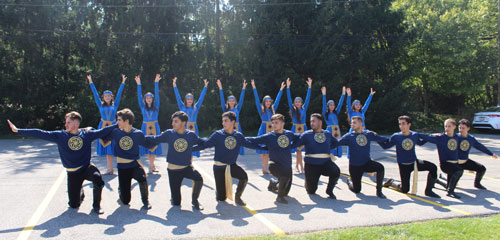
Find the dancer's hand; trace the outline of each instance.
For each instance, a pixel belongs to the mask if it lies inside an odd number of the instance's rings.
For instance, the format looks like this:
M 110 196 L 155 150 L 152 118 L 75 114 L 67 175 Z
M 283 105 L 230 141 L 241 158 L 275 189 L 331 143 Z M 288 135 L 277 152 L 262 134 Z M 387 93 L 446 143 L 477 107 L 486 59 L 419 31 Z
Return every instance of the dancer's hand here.
M 291 80 L 292 79 L 288 78 L 286 80 L 286 87 L 289 88 L 290 88 L 291 84 Z
M 254 79 L 252 79 L 251 82 L 252 88 L 256 88 Z
M 93 83 L 91 75 L 87 75 L 87 79 L 89 84 L 92 83 Z
M 243 85 L 242 89 L 246 89 L 247 83 L 245 79 L 243 82 Z
M 372 92 L 369 94 L 373 95 L 377 92 L 372 90 L 374 89 L 372 88 L 370 88 L 370 92 Z
M 282 91 L 285 87 L 286 86 L 285 82 L 282 82 L 281 85 L 280 90 Z
M 156 74 L 154 82 L 159 82 L 161 79 L 160 74 Z
M 122 78 L 122 83 L 126 83 L 125 82 L 127 78 L 124 74 L 121 74 Z
M 218 78 L 216 82 L 216 83 L 220 90 L 224 89 L 222 87 L 222 86 L 221 82 Z
M 135 80 L 137 84 L 137 85 L 141 85 L 141 81 L 140 76 L 135 76 Z
M 498 159 L 498 155 L 497 154 L 493 154 L 493 156 L 491 156 L 495 159 Z
M 176 78 L 175 76 L 172 80 L 173 86 L 174 87 L 176 87 L 177 76 Z
M 7 120 L 8 123 L 12 131 L 12 132 L 17 133 L 18 131 L 17 127 L 11 122 L 9 121 L 11 120 Z
M 207 87 L 209 82 L 207 79 L 204 79 L 204 86 Z
M 322 95 L 326 95 L 326 88 L 324 85 L 321 89 Z
M 348 96 L 351 96 L 351 89 L 350 88 L 346 88 L 346 93 L 347 91 Z
M 313 87 L 312 86 L 312 78 L 308 77 L 308 80 L 306 81 L 308 85 L 309 88 Z

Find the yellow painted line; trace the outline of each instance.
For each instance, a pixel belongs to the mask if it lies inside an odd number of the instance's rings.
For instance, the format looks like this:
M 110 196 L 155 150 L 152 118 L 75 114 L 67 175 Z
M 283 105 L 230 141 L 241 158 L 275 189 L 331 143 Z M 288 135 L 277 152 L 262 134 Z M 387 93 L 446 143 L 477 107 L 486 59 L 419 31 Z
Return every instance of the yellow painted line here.
M 398 193 L 404 195 L 408 197 L 422 201 L 428 203 L 432 205 L 438 206 L 446 209 L 460 213 L 464 215 L 471 215 L 471 213 L 452 207 L 448 206 L 432 201 L 413 195 L 405 193 L 400 192 L 396 190 L 390 188 L 386 188 Z M 362 182 L 376 187 L 376 185 L 375 183 L 363 180 L 362 181 Z M 346 174 L 341 173 L 341 175 L 345 177 L 350 178 L 350 176 Z
M 496 181 L 500 181 L 500 179 L 498 179 L 486 176 L 483 176 L 483 179 L 487 179 Z M 470 176 L 474 176 L 476 175 L 467 171 L 466 172 L 464 171 L 465 174 Z
M 280 236 L 285 235 L 287 234 L 276 225 L 274 224 L 253 208 L 247 204 L 247 205 L 242 207 L 246 210 L 262 223 L 267 227 L 274 232 L 276 236 Z M 210 175 L 206 172 L 200 167 L 196 164 L 192 163 L 193 167 L 195 167 L 204 177 L 208 178 L 211 182 L 215 184 L 215 180 L 212 175 Z
M 21 232 L 17 239 L 18 240 L 24 240 L 28 239 L 34 228 L 35 228 L 43 214 L 55 195 L 58 189 L 62 183 L 66 175 L 66 170 L 62 170 L 62 171 L 57 179 L 50 189 L 49 191 L 28 222 Z

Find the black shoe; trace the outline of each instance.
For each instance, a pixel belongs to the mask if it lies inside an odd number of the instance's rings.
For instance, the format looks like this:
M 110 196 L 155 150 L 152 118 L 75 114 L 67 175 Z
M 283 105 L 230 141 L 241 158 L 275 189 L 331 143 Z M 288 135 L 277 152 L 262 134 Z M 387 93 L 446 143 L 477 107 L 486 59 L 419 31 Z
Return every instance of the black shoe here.
M 462 198 L 454 192 L 448 192 L 447 196 L 457 199 L 458 199 Z
M 488 188 L 484 187 L 481 183 L 475 183 L 474 186 L 479 189 L 485 190 Z
M 284 204 L 288 204 L 288 201 L 283 197 L 277 197 L 276 200 L 276 202 Z
M 435 193 L 431 190 L 430 191 L 426 191 L 425 194 L 427 196 L 437 198 L 441 198 L 440 196 Z
M 391 178 L 387 180 L 383 185 L 383 187 L 384 187 L 388 188 L 390 185 L 391 187 L 394 181 L 395 180 Z
M 241 198 L 241 197 L 236 196 L 235 198 L 235 202 L 236 204 L 241 206 L 245 206 L 246 204 Z
M 269 180 L 268 191 L 270 191 L 276 193 L 278 192 L 277 181 L 273 179 L 271 179 Z
M 334 192 L 327 192 L 328 198 L 330 199 L 334 199 L 335 201 L 336 197 L 333 193 Z
M 204 210 L 204 207 L 197 201 L 193 201 L 192 204 L 193 209 L 200 210 Z
M 100 215 L 100 214 L 104 214 L 104 211 L 99 207 L 95 207 L 93 208 L 93 212 L 94 212 Z
M 386 199 L 386 197 L 381 191 L 377 191 L 377 195 L 376 193 L 377 197 L 378 197 L 382 199 Z
M 118 204 L 124 206 L 128 206 L 129 204 L 122 203 L 124 202 L 120 199 L 118 199 L 117 202 Z
M 143 209 L 148 210 L 152 208 L 151 204 L 148 202 L 144 203 L 144 204 L 142 208 Z

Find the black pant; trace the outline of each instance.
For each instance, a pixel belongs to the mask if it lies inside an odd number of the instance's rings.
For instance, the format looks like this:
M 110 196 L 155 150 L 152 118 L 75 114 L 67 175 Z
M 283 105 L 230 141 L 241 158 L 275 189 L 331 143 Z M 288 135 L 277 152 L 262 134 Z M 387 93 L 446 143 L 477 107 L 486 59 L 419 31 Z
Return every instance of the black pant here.
M 366 164 L 359 166 L 349 165 L 349 171 L 351 178 L 352 182 L 352 186 L 351 191 L 358 193 L 361 191 L 361 179 L 364 172 L 376 172 L 377 174 L 377 179 L 379 178 L 383 179 L 384 174 L 385 170 L 383 165 L 379 163 L 372 160 L 369 160 Z M 383 186 L 378 186 L 379 184 L 377 181 L 377 188 L 381 188 Z
M 292 180 L 292 170 L 291 166 L 284 166 L 278 163 L 272 163 L 269 165 L 269 169 L 272 175 L 278 178 L 278 197 L 282 197 L 287 196 L 291 188 Z
M 67 172 L 67 184 L 69 201 L 68 203 L 71 208 L 77 208 L 81 205 L 81 200 L 83 197 L 82 185 L 84 180 L 87 180 L 93 182 L 93 208 L 100 208 L 101 195 L 102 189 L 104 185 L 104 182 L 98 169 L 94 165 L 90 165 L 84 169 L 77 172 Z
M 324 164 L 320 165 L 311 164 L 305 163 L 305 187 L 308 194 L 314 194 L 318 187 L 318 182 L 321 175 L 330 177 L 329 179 L 326 191 L 327 193 L 331 193 L 339 178 L 340 174 L 340 170 L 338 166 L 334 162 L 330 161 L 326 161 Z
M 119 191 L 119 196 L 121 201 L 125 204 L 129 204 L 129 203 L 131 199 L 131 178 L 135 179 L 139 183 L 147 182 L 146 174 L 144 170 L 141 166 L 137 166 L 132 168 L 122 169 L 118 169 Z M 147 202 L 147 196 L 141 196 L 143 201 L 146 200 Z M 143 198 L 146 197 L 146 199 Z
M 168 169 L 169 182 L 171 194 L 172 203 L 175 205 L 180 205 L 181 201 L 181 188 L 182 182 L 184 178 L 192 179 L 194 181 L 201 181 L 202 183 L 203 179 L 202 176 L 195 170 L 190 166 L 187 167 L 179 170 L 174 170 Z
M 455 174 L 460 177 L 463 175 L 463 168 L 457 163 L 443 162 L 445 163 L 441 163 L 440 166 L 441 170 L 450 176 L 454 175 Z
M 404 164 L 398 163 L 400 172 L 401 182 L 401 191 L 404 193 L 408 193 L 408 192 L 410 188 L 410 178 L 411 172 L 415 171 L 414 170 L 414 163 L 410 164 Z M 435 183 L 431 180 L 435 181 L 437 178 L 437 166 L 434 164 L 428 161 L 422 160 L 417 160 L 417 167 L 419 172 L 422 171 L 429 171 L 428 176 L 427 187 L 428 185 L 429 187 L 432 181 L 432 186 Z
M 215 166 L 214 164 L 213 169 L 216 186 L 216 199 L 219 201 L 225 201 L 226 199 L 225 175 L 226 167 L 229 167 L 229 166 Z M 239 181 L 245 180 L 245 181 L 249 179 L 246 172 L 239 166 L 235 163 L 230 165 L 230 172 L 231 176 L 235 178 L 239 179 Z
M 486 170 L 485 166 L 477 162 L 470 159 L 469 159 L 463 164 L 459 164 L 460 167 L 466 170 L 476 171 L 478 173 L 485 172 Z

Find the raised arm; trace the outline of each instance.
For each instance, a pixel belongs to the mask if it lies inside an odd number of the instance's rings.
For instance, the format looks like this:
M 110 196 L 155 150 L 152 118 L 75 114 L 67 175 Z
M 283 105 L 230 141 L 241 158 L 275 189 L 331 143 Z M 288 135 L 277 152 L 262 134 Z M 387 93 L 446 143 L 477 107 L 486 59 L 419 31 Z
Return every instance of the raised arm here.
M 346 89 L 344 85 L 343 87 L 342 94 L 338 102 L 338 104 L 335 110 L 336 110 L 337 116 L 340 114 L 341 108 L 342 105 L 345 97 L 346 91 Z
M 328 113 L 328 108 L 326 100 L 326 88 L 324 85 L 321 89 L 322 95 L 322 113 L 324 116 L 325 120 L 328 120 L 328 116 L 327 111 Z
M 219 88 L 219 92 L 221 105 L 222 111 L 224 112 L 226 111 L 225 106 L 225 97 L 224 97 L 222 85 L 220 80 L 218 78 L 217 82 L 216 82 Z
M 273 105 L 274 110 L 277 111 L 277 109 L 279 105 L 280 100 L 283 92 L 283 90 L 285 87 L 285 83 L 283 82 L 282 81 L 280 91 L 278 93 L 276 97 L 275 101 Z
M 95 102 L 99 109 L 102 107 L 102 102 L 97 91 L 97 90 L 94 85 L 92 80 L 91 75 L 87 75 L 87 78 L 89 82 L 89 86 L 90 86 L 93 93 Z
M 290 78 L 287 78 L 286 82 L 286 86 L 287 98 L 288 104 L 290 111 L 294 112 L 293 111 L 293 100 L 292 100 L 290 88 L 291 82 Z
M 127 78 L 123 73 L 122 76 L 122 81 L 121 83 L 115 99 L 115 103 L 114 105 L 116 110 L 118 110 L 120 104 L 121 98 L 124 89 L 125 83 L 125 82 Z
M 310 100 L 310 97 L 312 85 L 312 79 L 310 78 L 309 77 L 307 81 L 308 87 L 306 98 L 304 102 L 303 108 L 306 110 L 307 110 Z
M 243 105 L 245 93 L 246 85 L 247 85 L 246 80 L 244 80 L 242 89 L 238 103 L 236 109 L 237 107 L 238 111 L 241 111 Z
M 183 107 L 185 107 L 181 97 L 178 89 L 176 85 L 177 77 L 174 77 L 173 80 L 173 87 L 176 98 L 176 100 L 180 111 L 181 110 L 185 108 Z
M 257 89 L 256 89 L 254 80 L 251 80 L 252 88 L 255 100 L 257 111 L 259 115 L 260 117 L 261 115 L 261 106 L 260 99 L 258 95 Z
M 361 111 L 363 115 L 365 114 L 371 102 L 372 98 L 375 93 L 371 87 L 370 92 L 371 90 L 370 94 L 366 100 L 365 103 L 362 108 L 362 111 Z
M 141 81 L 139 76 L 135 76 L 135 80 L 137 84 L 137 90 L 138 102 L 141 109 L 142 110 L 146 109 L 145 108 L 145 107 L 142 94 L 142 86 Z
M 346 107 L 348 114 L 348 118 L 350 124 L 351 121 L 352 114 L 351 99 L 351 92 L 350 88 L 348 88 L 346 89 L 347 95 Z
M 208 81 L 205 79 L 204 81 L 205 85 L 202 91 L 198 100 L 195 105 L 196 110 L 197 109 L 201 109 L 200 108 L 203 102 L 207 89 Z
M 156 74 L 154 82 L 155 90 L 155 97 L 154 102 L 156 110 L 159 111 L 160 107 L 160 103 L 159 86 L 159 82 L 161 79 L 160 74 Z

